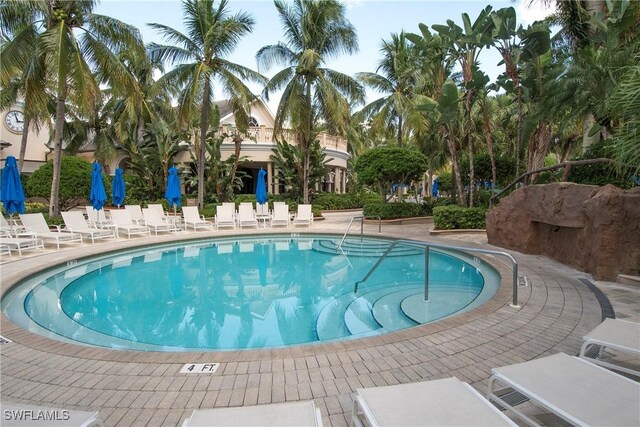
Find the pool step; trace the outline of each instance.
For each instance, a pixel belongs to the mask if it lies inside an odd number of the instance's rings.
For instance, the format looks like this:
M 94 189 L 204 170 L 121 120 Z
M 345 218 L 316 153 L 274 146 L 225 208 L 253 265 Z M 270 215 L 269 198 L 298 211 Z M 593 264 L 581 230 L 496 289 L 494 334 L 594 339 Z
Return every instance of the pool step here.
M 352 301 L 346 309 L 344 313 L 344 318 L 345 324 L 350 333 L 354 335 L 358 335 L 379 329 L 384 326 L 376 318 L 374 314 L 374 307 L 381 299 L 386 298 L 391 295 L 408 291 L 415 292 L 415 286 L 411 285 L 387 285 L 374 290 L 369 290 Z M 405 317 L 399 310 L 400 316 Z
M 314 242 L 313 249 L 319 252 L 332 254 L 343 253 L 349 256 L 362 257 L 378 257 L 382 256 L 392 243 L 384 241 L 374 242 L 361 242 L 359 238 L 352 238 L 345 240 L 340 248 L 338 248 L 339 241 L 326 239 L 324 240 L 318 240 Z M 407 246 L 398 246 L 387 256 L 391 257 L 413 255 L 422 253 L 419 249 Z
M 418 325 L 418 323 L 407 317 L 401 308 L 401 302 L 407 298 L 416 295 L 422 295 L 424 286 L 416 285 L 405 289 L 399 290 L 396 292 L 390 293 L 378 299 L 373 306 L 372 310 L 373 316 L 378 323 L 385 329 L 392 330 L 399 330 Z

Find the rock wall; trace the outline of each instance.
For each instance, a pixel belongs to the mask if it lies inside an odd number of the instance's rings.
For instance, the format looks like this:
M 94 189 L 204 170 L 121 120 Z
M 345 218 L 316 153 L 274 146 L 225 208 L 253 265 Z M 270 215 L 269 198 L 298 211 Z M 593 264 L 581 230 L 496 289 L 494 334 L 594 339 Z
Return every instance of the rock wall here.
M 486 218 L 486 227 L 489 243 L 524 253 L 544 255 L 591 274 L 597 280 L 615 280 L 618 274 L 640 275 L 640 186 L 630 190 L 623 190 L 611 185 L 602 187 L 565 183 L 525 186 L 501 200 L 499 204 L 488 212 Z

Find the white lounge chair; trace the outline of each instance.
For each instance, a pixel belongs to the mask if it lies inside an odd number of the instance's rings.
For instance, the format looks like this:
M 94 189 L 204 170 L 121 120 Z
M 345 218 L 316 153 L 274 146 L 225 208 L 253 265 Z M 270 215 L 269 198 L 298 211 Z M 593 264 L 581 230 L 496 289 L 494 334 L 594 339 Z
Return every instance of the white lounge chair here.
M 6 247 L 9 251 L 9 255 L 11 255 L 11 251 L 17 251 L 20 257 L 22 255 L 22 251 L 34 249 L 38 249 L 44 252 L 44 246 L 43 242 L 34 235 L 31 237 L 12 237 L 8 232 L 4 231 L 0 231 L 0 246 Z
M 156 236 L 158 235 L 158 232 L 169 232 L 176 231 L 175 226 L 163 220 L 163 218 L 159 215 L 157 211 L 149 208 L 143 208 L 142 210 L 144 222 L 147 227 L 154 231 Z
M 640 377 L 640 371 L 638 370 L 601 360 L 601 358 L 606 347 L 617 352 L 627 353 L 640 362 L 640 323 L 608 318 L 593 330 L 584 336 L 584 341 L 579 356 L 593 363 L 615 370 L 631 374 Z M 589 357 L 588 352 L 593 348 L 598 350 L 596 358 Z
M 60 247 L 60 244 L 75 243 L 83 243 L 82 235 L 71 232 L 65 232 L 61 231 L 59 226 L 56 226 L 58 231 L 51 231 L 42 213 L 35 213 L 33 214 L 20 214 L 20 219 L 24 227 L 44 241 L 51 241 L 55 243 L 59 251 Z
M 141 225 L 145 225 L 144 222 L 144 218 L 141 206 L 139 205 L 125 205 L 125 210 L 130 213 L 129 214 L 134 224 Z
M 363 426 L 361 416 L 365 417 L 370 426 L 517 426 L 507 417 L 469 385 L 453 377 L 445 379 L 389 386 L 358 389 L 353 398 L 353 407 L 351 419 L 351 426 Z
M 300 401 L 298 402 L 276 403 L 263 405 L 194 410 L 191 416 L 185 420 L 182 427 L 199 426 L 224 426 L 228 427 L 251 426 L 315 426 L 319 427 L 323 425 L 319 409 L 315 405 L 313 401 Z
M 88 222 L 91 224 L 95 224 L 101 228 L 114 228 L 110 220 L 106 216 L 104 209 L 99 210 L 95 210 L 92 206 L 86 206 L 85 208 L 87 216 Z
M 15 220 L 11 225 L 4 217 L 5 216 L 0 215 L 0 231 L 5 231 L 14 237 L 32 237 L 32 233 L 31 233 L 23 226 L 15 224 Z
M 183 206 L 182 209 L 183 215 L 183 219 L 185 224 L 185 228 L 193 227 L 194 231 L 197 231 L 198 228 L 213 228 L 214 224 L 210 221 L 205 220 L 203 216 L 199 214 L 198 206 Z
M 236 224 L 235 217 L 235 209 L 234 204 L 224 204 L 220 206 L 217 206 L 216 210 L 215 221 L 216 228 L 227 227 L 235 228 Z
M 176 230 L 179 229 L 180 217 L 176 215 L 168 215 L 164 210 L 162 204 L 148 204 L 148 208 L 156 212 L 156 215 L 160 217 L 164 221 L 168 223 L 173 225 Z
M 126 233 L 128 238 L 130 239 L 132 234 L 139 235 L 150 235 L 150 229 L 146 226 L 134 224 L 132 220 L 128 211 L 124 210 L 112 210 L 111 213 L 111 218 L 116 230 L 116 235 L 122 231 Z
M 487 397 L 513 413 L 531 425 L 538 425 L 537 422 L 496 395 L 495 390 L 502 385 L 510 387 L 529 398 L 532 403 L 552 413 L 574 425 L 587 426 L 640 426 L 640 383 L 579 358 L 570 356 L 563 353 L 553 355 L 521 363 L 492 369 L 492 375 L 489 380 Z
M 237 220 L 239 228 L 248 227 L 253 227 L 258 228 L 258 222 L 255 216 L 252 204 L 250 203 L 246 204 L 242 202 L 239 206 L 238 211 Z
M 112 238 L 116 238 L 115 229 L 98 229 L 89 225 L 80 211 L 69 211 L 61 213 L 67 229 L 73 232 L 90 238 L 93 245 L 95 243 L 95 239 Z
M 287 204 L 274 204 L 273 212 L 270 223 L 271 227 L 282 226 L 289 227 L 290 218 Z
M 293 220 L 293 226 L 300 225 L 305 225 L 309 226 L 312 224 L 313 220 L 312 206 L 309 204 L 299 204 L 298 207 L 297 213 Z

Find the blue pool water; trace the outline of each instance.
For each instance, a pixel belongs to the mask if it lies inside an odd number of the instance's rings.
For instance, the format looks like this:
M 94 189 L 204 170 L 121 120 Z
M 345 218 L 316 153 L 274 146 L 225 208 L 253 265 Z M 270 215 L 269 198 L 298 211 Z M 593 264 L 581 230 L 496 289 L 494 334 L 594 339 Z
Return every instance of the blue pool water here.
M 430 257 L 430 283 L 429 302 L 424 302 L 424 251 L 418 248 L 399 245 L 355 294 L 353 285 L 363 278 L 390 244 L 390 240 L 365 238 L 347 239 L 342 248 L 337 248 L 339 236 L 312 236 L 272 235 L 259 237 L 203 241 L 135 250 L 113 256 L 80 261 L 34 276 L 10 291 L 2 301 L 2 311 L 16 323 L 27 329 L 58 339 L 111 348 L 170 351 L 266 348 L 371 336 L 434 321 L 477 306 L 492 297 L 498 286 L 497 274 L 478 260 L 432 251 Z

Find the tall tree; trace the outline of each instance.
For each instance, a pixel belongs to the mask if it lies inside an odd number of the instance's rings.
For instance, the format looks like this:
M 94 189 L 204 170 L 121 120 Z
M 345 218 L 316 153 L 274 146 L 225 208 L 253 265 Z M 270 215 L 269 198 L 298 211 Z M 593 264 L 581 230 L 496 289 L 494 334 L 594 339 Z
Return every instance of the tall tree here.
M 304 204 L 309 202 L 309 176 L 311 149 L 319 121 L 324 121 L 329 131 L 342 135 L 346 133 L 349 121 L 349 108 L 352 102 L 362 102 L 364 98 L 364 90 L 353 78 L 323 66 L 327 60 L 342 53 L 355 53 L 358 49 L 357 39 L 355 29 L 345 17 L 345 6 L 336 0 L 294 0 L 292 4 L 283 0 L 275 0 L 275 5 L 284 28 L 285 42 L 262 47 L 256 55 L 259 66 L 268 69 L 275 65 L 282 65 L 286 67 L 274 75 L 267 84 L 263 92 L 266 98 L 275 91 L 283 90 L 275 119 L 275 134 L 281 135 L 287 122 L 295 130 L 297 143 L 300 147 L 304 158 L 302 183 Z
M 408 135 L 407 128 L 408 116 L 415 113 L 413 106 L 413 98 L 416 81 L 419 75 L 419 70 L 416 65 L 416 55 L 412 48 L 412 43 L 407 40 L 404 31 L 397 34 L 391 34 L 391 40 L 383 40 L 380 51 L 382 55 L 375 73 L 367 72 L 356 73 L 356 78 L 365 85 L 383 94 L 383 96 L 365 106 L 360 113 L 364 117 L 371 118 L 380 125 L 388 127 L 395 126 L 397 143 L 399 147 L 403 147 L 403 141 Z
M 127 49 L 142 49 L 142 43 L 138 30 L 115 19 L 93 13 L 96 0 L 36 0 L 24 2 L 6 0 L 1 3 L 0 26 L 4 33 L 15 35 L 3 46 L 3 56 L 0 62 L 0 82 L 4 83 L 12 69 L 31 66 L 43 67 L 36 74 L 47 77 L 33 83 L 39 85 L 33 89 L 45 94 L 50 81 L 56 104 L 53 148 L 54 156 L 49 212 L 50 216 L 57 216 L 59 211 L 58 203 L 64 126 L 67 99 L 71 97 L 78 108 L 90 111 L 91 104 L 98 95 L 100 83 L 129 88 L 135 97 L 135 82 L 114 53 Z M 104 80 L 99 82 L 93 77 L 90 64 L 101 70 Z M 43 61 L 31 61 L 34 51 Z
M 204 208 L 205 187 L 206 139 L 212 116 L 212 100 L 215 82 L 219 83 L 229 102 L 235 115 L 236 126 L 243 132 L 248 125 L 250 103 L 256 98 L 243 81 L 252 81 L 264 84 L 267 80 L 256 72 L 246 67 L 229 61 L 225 58 L 234 51 L 241 39 L 253 30 L 254 20 L 247 12 L 230 13 L 228 0 L 215 1 L 211 0 L 183 0 L 182 7 L 186 34 L 165 25 L 154 23 L 149 25 L 160 33 L 171 45 L 149 44 L 152 60 L 166 61 L 176 66 L 158 81 L 162 84 L 174 84 L 181 88 L 178 98 L 178 116 L 181 123 L 190 123 L 192 117 L 199 113 L 200 119 L 200 136 L 198 158 L 198 203 L 200 210 Z
M 480 12 L 473 24 L 466 13 L 461 14 L 464 28 L 457 25 L 451 20 L 447 20 L 447 25 L 433 25 L 432 28 L 451 41 L 451 54 L 459 64 L 462 70 L 462 76 L 464 89 L 465 127 L 465 134 L 469 153 L 470 179 L 469 206 L 473 206 L 474 191 L 473 136 L 472 104 L 477 91 L 472 82 L 477 69 L 478 56 L 483 48 L 492 43 L 491 32 L 493 23 L 490 17 L 492 7 L 488 6 Z

